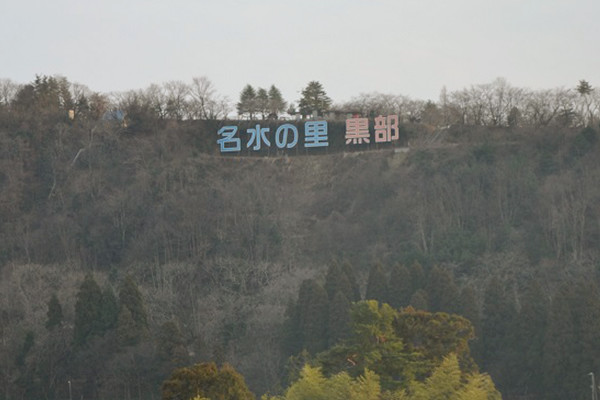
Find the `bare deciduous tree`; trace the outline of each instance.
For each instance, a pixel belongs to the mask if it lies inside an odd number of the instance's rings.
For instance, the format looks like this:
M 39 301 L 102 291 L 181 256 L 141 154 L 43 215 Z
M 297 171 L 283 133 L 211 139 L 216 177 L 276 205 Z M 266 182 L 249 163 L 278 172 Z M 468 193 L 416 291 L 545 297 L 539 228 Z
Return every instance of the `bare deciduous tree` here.
M 218 95 L 212 82 L 207 77 L 203 76 L 201 77 L 194 77 L 190 86 L 190 97 L 189 112 L 191 118 L 200 119 L 218 119 L 225 118 L 230 111 L 228 98 Z
M 190 92 L 189 86 L 185 83 L 181 81 L 169 81 L 163 85 L 165 90 L 166 98 L 166 111 L 167 117 L 178 120 L 186 119 L 188 112 L 188 96 Z
M 16 83 L 9 79 L 3 78 L 0 81 L 0 104 L 8 105 L 13 101 L 16 95 L 20 88 L 20 85 Z

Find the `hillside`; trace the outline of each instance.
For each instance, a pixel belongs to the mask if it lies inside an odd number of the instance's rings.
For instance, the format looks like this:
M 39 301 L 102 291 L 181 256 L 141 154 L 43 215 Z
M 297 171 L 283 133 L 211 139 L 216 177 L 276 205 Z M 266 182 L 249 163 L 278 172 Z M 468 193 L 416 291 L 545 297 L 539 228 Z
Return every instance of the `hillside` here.
M 600 299 L 598 284 L 600 225 L 600 166 L 598 128 L 552 126 L 541 129 L 455 126 L 433 130 L 414 122 L 401 127 L 409 152 L 374 146 L 350 152 L 340 145 L 343 122 L 330 122 L 334 145 L 328 151 L 221 155 L 215 140 L 221 121 L 146 121 L 125 127 L 114 121 L 82 120 L 39 114 L 34 119 L 3 116 L 0 131 L 0 355 L 0 398 L 67 398 L 67 380 L 78 394 L 102 398 L 131 393 L 153 393 L 175 365 L 211 360 L 231 362 L 245 377 L 254 393 L 277 390 L 287 358 L 282 331 L 288 303 L 297 301 L 300 284 L 310 278 L 322 285 L 332 263 L 348 263 L 356 276 L 363 297 L 368 296 L 368 282 L 377 264 L 388 281 L 396 266 L 423 266 L 423 281 L 407 286 L 405 297 L 424 308 L 463 313 L 475 324 L 477 339 L 473 344 L 475 359 L 484 371 L 489 372 L 506 399 L 527 394 L 535 398 L 560 398 L 566 393 L 588 393 L 588 372 L 598 370 L 600 330 L 596 328 Z M 80 315 L 76 309 L 86 277 L 93 277 L 106 297 L 123 293 L 129 279 L 138 288 L 147 319 L 141 328 L 132 312 L 134 337 L 107 328 L 81 346 L 72 343 Z M 62 313 L 53 329 L 48 328 L 48 304 L 55 294 Z M 115 316 L 114 324 L 125 327 L 124 315 Z

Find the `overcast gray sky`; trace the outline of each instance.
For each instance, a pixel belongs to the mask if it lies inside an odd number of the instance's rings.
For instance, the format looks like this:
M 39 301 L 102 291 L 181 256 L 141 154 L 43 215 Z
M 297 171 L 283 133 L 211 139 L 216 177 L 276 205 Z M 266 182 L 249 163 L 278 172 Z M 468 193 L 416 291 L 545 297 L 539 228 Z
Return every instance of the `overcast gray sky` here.
M 198 0 L 100 0 L 93 2 L 82 0 L 28 0 L 12 1 L 4 0 L 0 6 L 0 76 L 22 83 L 31 82 L 37 74 L 59 74 L 99 92 L 121 91 L 144 88 L 151 84 L 174 80 L 189 82 L 196 76 L 207 76 L 221 93 L 236 101 L 245 83 L 264 88 L 274 84 L 281 89 L 286 100 L 296 102 L 303 87 L 311 80 L 319 80 L 335 102 L 345 101 L 361 93 L 373 91 L 436 100 L 443 85 L 451 91 L 505 77 L 512 85 L 533 88 L 574 87 L 581 78 L 600 88 L 600 0 L 306 0 L 302 1 L 264 0 L 247 1 L 235 0 L 204 1 Z

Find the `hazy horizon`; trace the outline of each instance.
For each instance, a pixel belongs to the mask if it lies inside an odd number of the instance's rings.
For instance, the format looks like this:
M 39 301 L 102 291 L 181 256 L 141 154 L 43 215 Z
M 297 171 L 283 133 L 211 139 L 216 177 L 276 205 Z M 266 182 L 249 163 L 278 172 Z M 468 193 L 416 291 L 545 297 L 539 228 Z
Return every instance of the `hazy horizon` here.
M 245 84 L 267 88 L 272 84 L 280 88 L 287 102 L 297 102 L 301 91 L 311 79 L 320 81 L 331 98 L 340 103 L 362 93 L 375 92 L 407 95 L 415 99 L 436 100 L 443 86 L 451 91 L 503 77 L 512 85 L 534 89 L 575 86 L 580 79 L 587 79 L 594 87 L 600 83 L 600 55 L 592 50 L 600 47 L 600 26 L 595 19 L 600 13 L 600 2 L 583 0 L 571 1 L 454 1 L 330 1 L 278 2 L 273 0 L 204 2 L 181 0 L 169 3 L 137 0 L 124 3 L 110 0 L 93 4 L 64 0 L 49 3 L 28 0 L 4 5 L 0 19 L 0 50 L 4 57 L 0 76 L 21 83 L 32 81 L 36 75 L 62 75 L 95 91 L 106 93 L 147 88 L 150 84 L 176 80 L 190 82 L 193 77 L 205 76 L 212 81 L 217 91 L 235 102 Z

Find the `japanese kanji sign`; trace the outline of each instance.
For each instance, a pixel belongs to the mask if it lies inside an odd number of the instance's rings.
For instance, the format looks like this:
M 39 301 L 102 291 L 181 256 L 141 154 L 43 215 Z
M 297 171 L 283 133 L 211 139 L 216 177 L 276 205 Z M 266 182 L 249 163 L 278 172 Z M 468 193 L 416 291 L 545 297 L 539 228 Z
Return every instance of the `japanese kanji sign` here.
M 386 117 L 381 116 L 375 117 L 375 142 L 379 143 L 384 142 L 389 142 L 394 141 L 399 139 L 398 122 L 398 117 L 395 115 L 390 115 Z
M 290 123 L 286 123 L 277 127 L 273 135 L 270 128 L 256 124 L 240 134 L 246 134 L 246 148 L 256 152 L 264 148 L 270 148 L 273 142 L 278 149 L 291 149 L 296 147 L 301 140 L 298 127 Z M 308 148 L 329 147 L 328 126 L 327 121 L 305 121 L 304 128 L 303 147 Z M 379 143 L 395 141 L 399 139 L 398 119 L 397 115 L 389 115 L 385 117 L 380 115 L 374 119 L 374 142 Z M 346 120 L 345 141 L 346 145 L 371 144 L 368 118 L 351 118 Z M 221 153 L 242 151 L 242 138 L 237 136 L 239 130 L 238 126 L 228 125 L 219 129 L 217 133 L 219 137 L 217 141 Z
M 367 118 L 352 118 L 346 120 L 346 135 L 345 133 L 346 144 L 355 144 L 370 143 L 369 122 Z
M 329 147 L 328 136 L 328 128 L 327 121 L 307 121 L 304 125 L 304 148 L 325 147 Z M 290 149 L 295 147 L 299 141 L 299 134 L 298 129 L 295 125 L 287 123 L 278 127 L 274 136 L 275 145 L 280 149 Z M 237 152 L 241 151 L 241 138 L 235 136 L 238 130 L 238 126 L 224 126 L 217 132 L 220 138 L 217 141 L 220 147 L 220 152 Z M 269 139 L 270 128 L 258 124 L 253 127 L 246 129 L 246 133 L 249 137 L 246 147 L 256 151 L 260 151 L 262 147 L 271 147 L 271 142 Z

